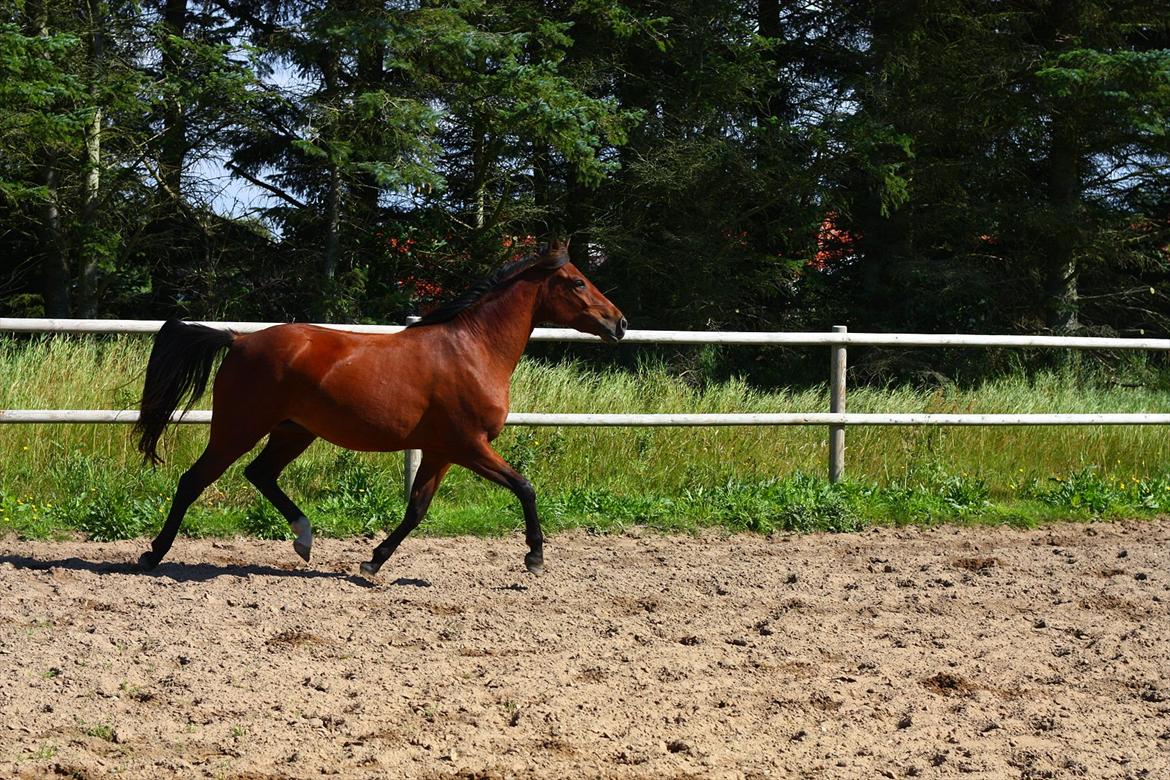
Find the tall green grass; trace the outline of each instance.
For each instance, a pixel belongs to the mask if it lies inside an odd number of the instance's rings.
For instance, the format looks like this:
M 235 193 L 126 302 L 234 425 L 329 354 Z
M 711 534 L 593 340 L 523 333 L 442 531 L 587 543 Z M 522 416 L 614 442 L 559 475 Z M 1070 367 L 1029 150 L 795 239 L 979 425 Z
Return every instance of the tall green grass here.
M 713 524 L 756 529 L 854 528 L 868 523 L 999 520 L 1030 522 L 1044 517 L 1151 513 L 1170 509 L 1170 444 L 1162 428 L 1133 426 L 849 428 L 846 484 L 826 484 L 827 436 L 822 427 L 652 428 L 509 428 L 497 442 L 498 450 L 536 484 L 545 521 L 553 528 L 580 525 L 606 529 L 639 522 L 665 528 Z M 119 538 L 152 532 L 164 514 L 179 473 L 197 457 L 206 440 L 206 426 L 177 426 L 164 438 L 167 464 L 157 470 L 143 466 L 125 425 L 0 425 L 0 526 L 31 537 L 80 530 L 96 538 Z M 737 379 L 695 387 L 654 363 L 633 370 L 592 370 L 580 364 L 524 361 L 513 378 L 512 408 L 519 411 L 608 412 L 767 412 L 827 410 L 826 387 L 762 392 Z M 86 338 L 0 339 L 0 408 L 135 408 L 149 349 L 147 338 Z M 970 388 L 854 388 L 847 399 L 852 412 L 1165 412 L 1170 400 L 1160 389 L 1042 374 L 989 381 Z M 324 533 L 377 533 L 401 517 L 401 454 L 355 454 L 319 442 L 290 467 L 281 481 Z M 523 526 L 513 497 L 456 468 L 444 484 L 425 527 L 430 533 L 499 532 Z M 242 477 L 243 459 L 207 491 L 188 517 L 187 532 L 286 536 L 285 524 Z

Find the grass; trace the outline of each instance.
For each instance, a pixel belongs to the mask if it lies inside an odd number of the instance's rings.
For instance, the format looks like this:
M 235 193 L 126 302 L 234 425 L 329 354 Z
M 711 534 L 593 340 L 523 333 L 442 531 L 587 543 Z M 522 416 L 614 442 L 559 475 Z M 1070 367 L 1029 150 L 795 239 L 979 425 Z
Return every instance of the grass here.
M 1160 428 L 1132 426 L 850 428 L 847 436 L 847 482 L 832 486 L 825 481 L 827 432 L 821 427 L 670 428 L 509 428 L 497 442 L 498 450 L 536 484 L 545 527 L 617 530 L 634 524 L 681 531 L 708 525 L 755 530 L 849 530 L 876 523 L 1005 522 L 1029 525 L 1051 519 L 1150 515 L 1170 510 L 1170 443 Z M 154 533 L 167 509 L 178 475 L 200 452 L 207 438 L 205 426 L 173 427 L 164 439 L 167 465 L 155 470 L 142 466 L 126 425 L 0 425 L 0 527 L 36 539 L 82 532 L 99 541 Z M 763 392 L 737 380 L 693 386 L 655 363 L 628 372 L 525 360 L 514 377 L 512 409 L 530 411 L 724 412 L 811 411 L 828 409 L 826 387 Z M 0 408 L 134 408 L 150 341 L 134 337 L 0 339 Z M 958 412 L 1170 411 L 1170 399 L 1154 380 L 1125 384 L 1048 373 L 1004 378 L 972 386 L 855 388 L 848 397 L 851 411 Z M 401 454 L 356 454 L 318 442 L 287 470 L 281 482 L 326 536 L 379 535 L 402 515 Z M 441 489 L 421 532 L 499 534 L 522 528 L 522 513 L 511 495 L 455 468 Z M 183 532 L 195 535 L 246 533 L 267 538 L 291 538 L 286 523 L 242 477 L 244 458 L 217 482 L 190 511 Z
M 83 734 L 101 739 L 108 742 L 114 742 L 116 738 L 114 728 L 108 724 L 104 723 L 99 723 L 83 727 L 82 732 Z
M 53 758 L 58 753 L 58 747 L 52 743 L 44 743 L 36 751 L 26 754 L 23 760 L 43 761 Z

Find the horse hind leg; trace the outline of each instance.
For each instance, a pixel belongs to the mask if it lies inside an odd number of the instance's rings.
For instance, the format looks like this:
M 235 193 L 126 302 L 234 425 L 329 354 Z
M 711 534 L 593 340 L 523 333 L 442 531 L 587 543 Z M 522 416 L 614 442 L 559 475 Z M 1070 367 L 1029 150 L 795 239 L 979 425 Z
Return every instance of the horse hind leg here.
M 146 572 L 153 569 L 169 551 L 187 510 L 205 489 L 223 474 L 229 466 L 252 449 L 275 426 L 275 421 L 255 417 L 251 409 L 236 404 L 224 403 L 219 388 L 218 378 L 208 445 L 198 459 L 180 478 L 166 521 L 151 546 L 139 559 L 139 567 Z
M 250 449 L 259 439 L 259 435 L 245 445 L 242 441 L 231 442 L 228 446 L 217 444 L 215 436 L 197 461 L 180 477 L 166 521 L 148 550 L 140 556 L 138 563 L 141 570 L 149 571 L 156 567 L 171 547 L 187 510 L 203 491 L 219 477 L 229 466 Z
M 310 561 L 313 538 L 311 523 L 301 510 L 278 485 L 277 480 L 285 468 L 308 448 L 317 437 L 302 426 L 286 420 L 273 430 L 263 450 L 244 470 L 245 476 L 277 509 L 285 517 L 296 536 L 292 547 L 305 562 Z

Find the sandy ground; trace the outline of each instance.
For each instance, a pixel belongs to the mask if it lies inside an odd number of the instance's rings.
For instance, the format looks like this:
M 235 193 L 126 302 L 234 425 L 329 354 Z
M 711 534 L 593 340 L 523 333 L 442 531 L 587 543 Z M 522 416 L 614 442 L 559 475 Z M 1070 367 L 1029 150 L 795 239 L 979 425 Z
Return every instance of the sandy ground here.
M 521 539 L 410 539 L 373 584 L 353 575 L 372 542 L 318 540 L 312 565 L 302 566 L 287 542 L 179 540 L 169 559 L 149 576 L 132 571 L 143 543 L 29 543 L 0 538 L 0 776 L 285 778 L 796 777 L 1170 778 L 1170 519 L 1152 522 L 1053 526 L 1040 530 L 949 528 L 802 536 L 557 535 L 547 546 L 548 573 L 539 579 L 523 572 Z

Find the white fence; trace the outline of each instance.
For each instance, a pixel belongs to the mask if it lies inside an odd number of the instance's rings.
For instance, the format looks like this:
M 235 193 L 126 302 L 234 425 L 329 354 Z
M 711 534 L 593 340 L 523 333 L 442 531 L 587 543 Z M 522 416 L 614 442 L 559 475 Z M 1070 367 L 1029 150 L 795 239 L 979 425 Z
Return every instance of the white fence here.
M 830 346 L 830 407 L 829 412 L 726 414 L 575 414 L 510 412 L 507 421 L 510 425 L 545 426 L 696 426 L 767 425 L 821 425 L 829 427 L 829 477 L 838 482 L 844 474 L 845 428 L 852 425 L 1131 425 L 1170 424 L 1170 414 L 1143 413 L 1041 414 L 846 413 L 847 346 L 934 347 L 1003 347 L 1170 351 L 1170 339 L 940 334 L 851 333 L 839 325 L 831 332 L 805 333 L 664 331 L 633 330 L 626 333 L 622 343 Z M 35 319 L 0 318 L 0 332 L 76 334 L 154 334 L 163 321 L 129 320 Z M 138 412 L 121 410 L 0 410 L 0 423 L 134 423 Z M 531 337 L 535 341 L 601 342 L 599 338 L 567 329 L 536 328 Z M 396 333 L 405 326 L 382 326 L 329 324 L 322 327 L 369 333 Z M 247 334 L 278 323 L 206 322 L 205 324 Z M 174 417 L 176 423 L 209 424 L 211 412 L 194 411 Z M 407 490 L 411 478 L 408 453 Z

